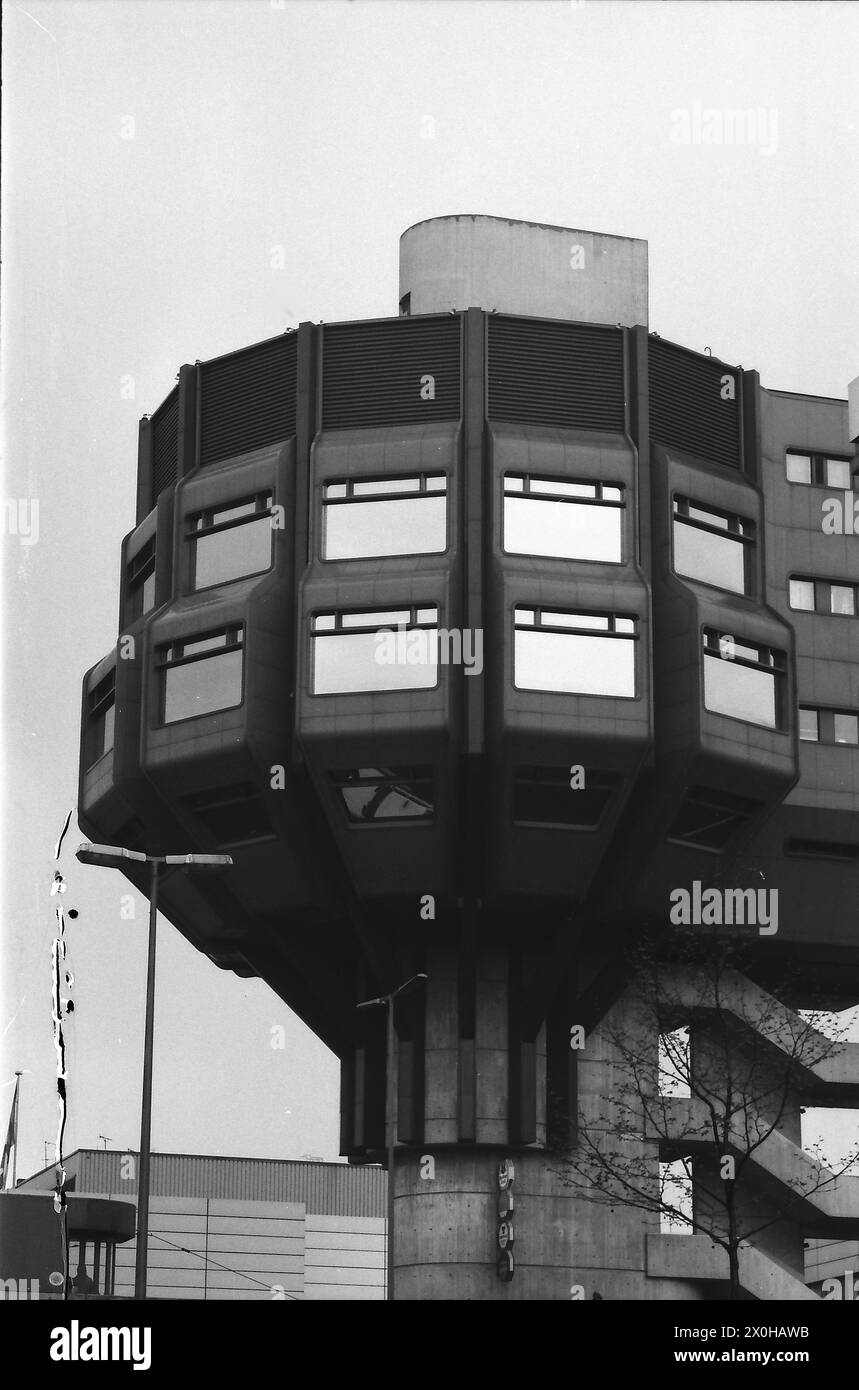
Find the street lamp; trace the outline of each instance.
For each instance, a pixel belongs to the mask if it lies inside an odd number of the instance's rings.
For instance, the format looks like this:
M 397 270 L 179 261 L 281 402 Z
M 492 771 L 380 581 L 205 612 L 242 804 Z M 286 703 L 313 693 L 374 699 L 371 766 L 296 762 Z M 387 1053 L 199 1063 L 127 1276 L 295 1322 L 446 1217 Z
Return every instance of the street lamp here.
M 386 1059 L 386 1129 L 387 1151 L 387 1260 L 386 1281 L 388 1301 L 394 1301 L 394 1168 L 395 1156 L 394 1105 L 394 1051 L 395 1041 L 394 1018 L 394 1005 L 397 998 L 415 990 L 427 981 L 428 975 L 420 971 L 388 994 L 359 1003 L 356 1007 L 362 1009 L 382 1006 L 387 1010 Z
M 151 865 L 148 951 L 139 1168 L 138 1184 L 137 1238 L 134 1299 L 146 1299 L 150 1182 L 150 1135 L 151 1127 L 157 903 L 160 866 L 178 867 L 199 872 L 220 872 L 233 865 L 233 859 L 227 855 L 196 854 L 153 856 L 119 847 L 86 842 L 77 849 L 76 856 L 80 862 L 101 867 L 122 868 L 145 863 Z

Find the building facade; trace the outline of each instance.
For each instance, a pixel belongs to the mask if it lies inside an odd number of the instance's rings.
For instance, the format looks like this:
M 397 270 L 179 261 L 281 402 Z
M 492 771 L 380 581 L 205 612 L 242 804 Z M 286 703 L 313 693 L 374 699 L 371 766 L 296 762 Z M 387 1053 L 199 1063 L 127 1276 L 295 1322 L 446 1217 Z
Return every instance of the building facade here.
M 575 1144 L 582 1125 L 610 1134 L 614 1032 L 630 1007 L 623 950 L 644 928 L 669 927 L 678 889 L 700 913 L 703 892 L 730 893 L 752 916 L 752 962 L 730 996 L 738 1037 L 780 1009 L 774 1056 L 786 1056 L 797 1008 L 845 1008 L 859 999 L 859 946 L 852 906 L 859 886 L 859 520 L 852 495 L 859 427 L 846 401 L 764 389 L 757 372 L 664 340 L 648 329 L 647 244 L 634 239 L 464 215 L 417 224 L 402 236 L 398 318 L 302 326 L 250 348 L 180 369 L 177 386 L 139 430 L 137 521 L 123 542 L 119 642 L 84 677 L 79 821 L 92 839 L 152 853 L 229 851 L 235 868 L 217 881 L 164 872 L 162 911 L 218 967 L 264 978 L 342 1059 L 342 1152 L 358 1163 L 380 1159 L 386 1142 L 384 1017 L 354 1007 L 422 970 L 428 984 L 397 1007 L 394 1116 L 397 1297 L 454 1299 L 569 1298 L 571 1287 L 613 1298 L 709 1298 L 725 1278 L 719 1253 L 636 1212 L 613 1213 L 575 1198 L 552 1171 L 550 1154 Z M 803 1296 L 803 1241 L 852 1237 L 859 1228 L 857 1178 L 777 1219 L 794 1176 L 809 1172 L 801 1144 L 801 1106 L 859 1103 L 859 1048 L 826 1065 L 797 1067 L 775 1139 L 750 1168 L 749 1197 L 774 1215 L 742 1274 L 749 1296 Z M 705 1202 L 714 1155 L 679 1111 L 670 1137 L 639 1134 L 639 1158 L 653 1166 L 694 1150 L 699 1201 Z M 498 1240 L 498 1165 L 516 1161 L 515 1258 Z M 686 999 L 701 1038 L 709 1009 Z M 130 862 L 127 876 L 145 893 L 147 880 Z
M 157 1299 L 311 1301 L 380 1300 L 385 1294 L 385 1173 L 378 1167 L 353 1168 L 346 1164 L 169 1154 L 152 1154 L 146 1296 Z M 64 1160 L 73 1210 L 87 1192 L 91 1207 L 120 1206 L 131 1212 L 131 1221 L 113 1254 L 108 1291 L 115 1297 L 133 1298 L 136 1251 L 134 1226 L 137 1198 L 137 1154 L 83 1149 Z M 95 1249 L 96 1232 L 77 1228 L 71 1232 L 69 1263 L 73 1276 L 81 1264 L 95 1280 L 97 1293 L 104 1294 L 103 1263 Z M 26 1181 L 9 1197 L 13 1200 L 53 1189 L 56 1173 L 52 1167 Z M 40 1199 L 52 1207 L 49 1195 Z

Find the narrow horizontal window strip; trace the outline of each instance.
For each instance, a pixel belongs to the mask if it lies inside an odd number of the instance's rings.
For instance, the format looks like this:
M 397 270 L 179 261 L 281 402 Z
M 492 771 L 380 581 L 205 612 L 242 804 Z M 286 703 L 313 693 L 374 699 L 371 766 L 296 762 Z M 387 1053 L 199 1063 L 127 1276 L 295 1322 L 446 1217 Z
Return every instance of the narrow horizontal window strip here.
M 790 838 L 785 843 L 785 854 L 791 857 L 812 858 L 854 862 L 859 860 L 859 843 L 826 841 L 806 838 Z

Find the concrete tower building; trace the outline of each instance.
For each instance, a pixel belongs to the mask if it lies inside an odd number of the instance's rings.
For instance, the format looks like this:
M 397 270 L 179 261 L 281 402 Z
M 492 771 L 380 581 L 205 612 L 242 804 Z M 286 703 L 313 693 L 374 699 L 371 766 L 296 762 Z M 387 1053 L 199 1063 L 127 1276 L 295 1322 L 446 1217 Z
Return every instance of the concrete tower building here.
M 162 911 L 217 966 L 264 979 L 342 1059 L 342 1152 L 356 1162 L 382 1159 L 385 1147 L 385 1016 L 354 1007 L 422 970 L 429 980 L 395 1009 L 395 1296 L 406 1299 L 569 1299 L 571 1288 L 613 1299 L 700 1299 L 724 1289 L 723 1256 L 701 1237 L 664 1234 L 655 1215 L 580 1201 L 553 1171 L 552 1151 L 575 1143 L 577 1125 L 613 1132 L 611 1028 L 634 1015 L 622 966 L 624 943 L 668 919 L 672 892 L 693 886 L 778 890 L 775 929 L 756 934 L 749 975 L 735 977 L 728 1006 L 740 1041 L 789 965 L 801 983 L 783 1002 L 784 1048 L 798 1007 L 859 1001 L 859 696 L 859 527 L 852 496 L 859 428 L 845 401 L 763 389 L 757 373 L 649 334 L 646 242 L 476 215 L 423 221 L 402 235 L 398 318 L 312 325 L 180 371 L 178 385 L 140 429 L 137 520 L 122 547 L 120 642 L 84 678 L 80 821 L 91 838 L 153 853 L 229 851 L 235 868 L 219 879 L 163 873 Z M 742 1285 L 751 1297 L 805 1297 L 803 1241 L 853 1239 L 859 1230 L 859 1178 L 841 1178 L 804 1202 L 786 1201 L 794 1176 L 812 1171 L 801 1147 L 801 1105 L 859 1105 L 859 1047 L 821 1065 L 797 1068 L 776 1132 L 745 1171 L 746 1201 L 779 1216 L 742 1260 Z M 648 1164 L 695 1151 L 697 1201 L 704 1202 L 716 1156 L 678 1106 L 675 1134 L 634 1138 Z M 499 1166 L 514 1163 L 515 1245 L 499 1244 Z M 689 997 L 703 1058 L 707 1011 Z M 570 1047 L 573 1027 L 585 1029 L 586 1047 Z

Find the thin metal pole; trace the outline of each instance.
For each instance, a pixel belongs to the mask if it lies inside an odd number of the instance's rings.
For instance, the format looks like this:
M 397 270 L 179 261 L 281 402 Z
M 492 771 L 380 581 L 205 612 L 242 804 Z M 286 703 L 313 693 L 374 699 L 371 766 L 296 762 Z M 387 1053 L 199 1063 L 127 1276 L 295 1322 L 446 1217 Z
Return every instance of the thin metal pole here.
M 156 934 L 159 860 L 151 861 L 151 880 L 143 1070 L 143 1076 L 138 1191 L 137 1237 L 134 1298 L 143 1301 L 146 1297 L 148 1250 L 150 1180 L 150 1151 L 155 985 Z
M 20 1080 L 22 1072 L 17 1070 L 15 1074 L 17 1079 L 15 1094 L 15 1111 L 13 1132 L 15 1139 L 13 1151 L 12 1170 L 12 1189 L 14 1192 L 16 1185 L 17 1157 L 19 1142 L 19 1118 L 20 1096 Z
M 394 1301 L 394 1200 L 395 1178 L 394 1168 L 395 1160 L 394 1105 L 394 1008 L 395 994 L 390 994 L 387 999 L 386 1090 L 387 1168 L 387 1300 Z

